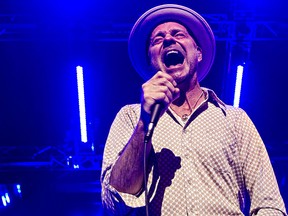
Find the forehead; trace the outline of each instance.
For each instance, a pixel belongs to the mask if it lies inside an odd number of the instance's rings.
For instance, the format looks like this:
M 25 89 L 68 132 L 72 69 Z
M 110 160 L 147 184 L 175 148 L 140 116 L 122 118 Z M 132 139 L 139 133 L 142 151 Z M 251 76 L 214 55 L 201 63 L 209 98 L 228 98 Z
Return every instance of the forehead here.
M 170 32 L 169 31 L 177 29 L 178 30 L 182 30 L 186 32 L 188 32 L 186 28 L 187 27 L 185 27 L 179 23 L 175 22 L 167 22 L 160 24 L 154 28 L 154 29 L 151 34 L 151 35 L 158 34 L 156 33 L 162 31 L 166 32 Z

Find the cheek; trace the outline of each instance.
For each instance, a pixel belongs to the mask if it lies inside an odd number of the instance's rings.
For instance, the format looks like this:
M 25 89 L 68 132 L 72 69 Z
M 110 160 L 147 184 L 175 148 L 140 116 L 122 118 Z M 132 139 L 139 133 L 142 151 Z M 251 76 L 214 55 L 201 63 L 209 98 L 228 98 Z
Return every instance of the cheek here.
M 157 54 L 157 50 L 153 49 L 150 49 L 148 52 L 148 56 L 150 60 L 150 64 L 154 65 L 159 63 L 161 60 L 160 56 Z
M 153 49 L 150 48 L 148 51 L 148 56 L 151 62 L 152 57 L 153 59 L 154 54 Z
M 192 51 L 188 52 L 187 58 L 188 56 L 188 61 L 193 62 L 197 61 L 198 63 L 199 55 L 199 54 L 197 50 L 196 51 L 194 47 L 190 49 Z

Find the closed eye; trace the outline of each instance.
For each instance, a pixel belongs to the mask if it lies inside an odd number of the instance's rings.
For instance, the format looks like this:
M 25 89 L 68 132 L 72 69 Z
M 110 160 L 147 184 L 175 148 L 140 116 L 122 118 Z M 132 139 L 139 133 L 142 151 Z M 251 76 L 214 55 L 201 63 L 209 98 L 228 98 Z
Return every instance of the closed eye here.
M 186 37 L 186 34 L 182 32 L 179 32 L 173 36 L 176 37 L 174 38 L 181 39 Z
M 163 36 L 158 36 L 154 37 L 151 41 L 151 44 L 154 45 L 159 44 L 163 42 L 164 38 Z

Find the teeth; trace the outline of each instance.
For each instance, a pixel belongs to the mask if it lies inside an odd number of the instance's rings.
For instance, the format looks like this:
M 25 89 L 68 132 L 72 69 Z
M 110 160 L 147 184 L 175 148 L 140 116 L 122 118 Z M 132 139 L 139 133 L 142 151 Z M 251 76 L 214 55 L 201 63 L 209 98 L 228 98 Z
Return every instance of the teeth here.
M 170 50 L 172 51 L 168 51 L 166 54 L 166 56 L 170 54 L 176 54 L 180 53 L 176 50 Z
M 184 58 L 183 54 L 180 51 L 176 50 L 169 50 L 165 55 L 163 61 L 166 66 L 166 67 L 175 66 L 179 64 L 183 64 Z

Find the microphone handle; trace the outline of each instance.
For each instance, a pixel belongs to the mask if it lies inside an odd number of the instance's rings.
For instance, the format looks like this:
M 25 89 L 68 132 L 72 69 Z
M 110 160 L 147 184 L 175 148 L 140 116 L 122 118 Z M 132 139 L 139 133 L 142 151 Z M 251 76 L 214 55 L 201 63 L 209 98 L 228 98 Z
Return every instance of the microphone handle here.
M 155 128 L 157 124 L 160 117 L 160 116 L 162 109 L 162 105 L 160 103 L 156 103 L 153 108 L 151 114 L 151 118 L 150 123 L 153 123 L 154 125 Z
M 154 129 L 156 126 L 160 117 L 160 116 L 162 109 L 162 104 L 158 103 L 156 103 L 153 107 L 152 109 L 150 122 L 148 126 L 148 129 L 146 135 L 146 139 L 150 140 L 152 137 L 154 130 Z

